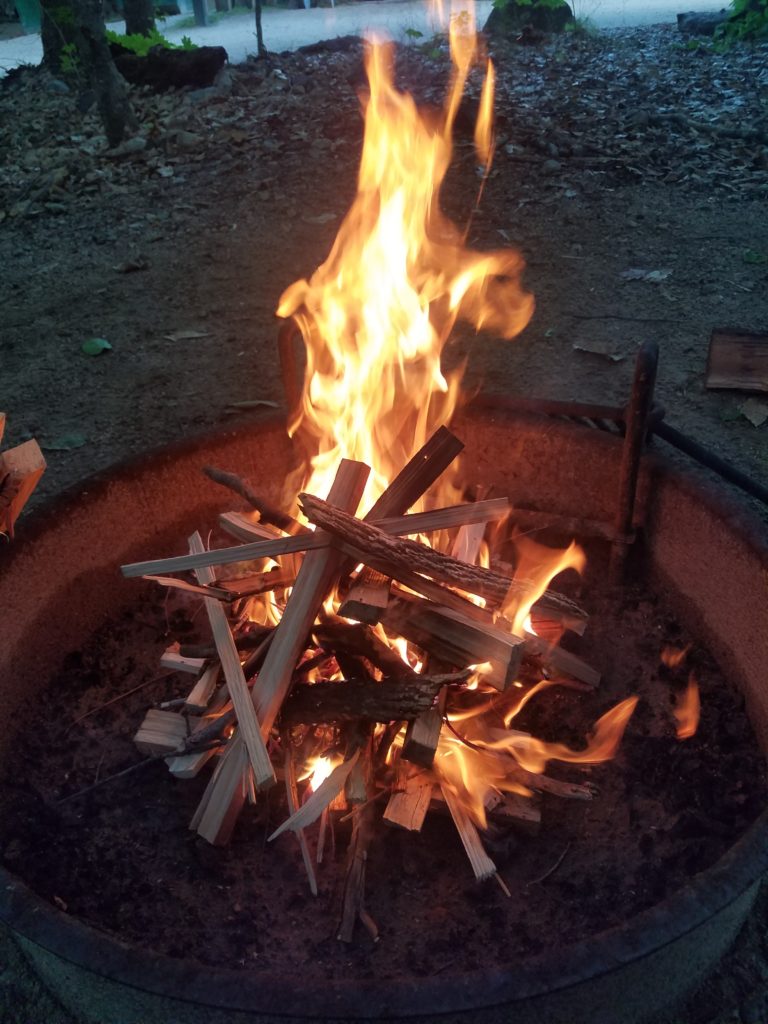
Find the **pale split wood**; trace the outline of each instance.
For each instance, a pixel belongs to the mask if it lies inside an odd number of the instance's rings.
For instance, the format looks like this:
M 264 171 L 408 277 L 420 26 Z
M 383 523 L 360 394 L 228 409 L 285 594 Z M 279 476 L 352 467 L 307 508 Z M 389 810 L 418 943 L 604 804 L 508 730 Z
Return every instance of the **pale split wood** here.
M 456 796 L 448 785 L 441 785 L 442 793 L 460 837 L 476 878 L 481 881 L 489 878 L 497 873 L 496 865 L 486 853 L 476 827 Z
M 438 706 L 424 712 L 408 724 L 405 736 L 401 755 L 402 759 L 427 768 L 433 764 L 442 726 L 446 695 L 443 689 L 438 699 Z
M 299 801 L 294 758 L 289 744 L 286 739 L 285 746 L 285 777 L 287 804 L 290 815 L 294 815 L 299 807 Z M 311 892 L 314 896 L 318 895 L 317 881 L 306 836 L 303 829 L 299 829 L 295 832 L 299 844 Z
M 284 832 L 288 830 L 296 831 L 306 827 L 319 818 L 322 812 L 343 790 L 348 777 L 360 757 L 359 748 L 345 761 L 334 769 L 298 810 L 290 815 L 268 838 L 270 842 L 277 838 Z
M 397 767 L 397 779 L 394 790 L 387 804 L 383 817 L 388 824 L 412 831 L 420 832 L 429 807 L 435 783 L 430 773 L 423 769 L 399 760 Z
M 204 602 L 224 675 L 237 718 L 239 735 L 245 743 L 257 786 L 263 788 L 275 783 L 275 776 L 258 717 L 253 704 L 226 614 L 218 601 L 205 597 Z M 195 554 L 204 549 L 202 538 L 196 531 L 189 539 L 190 550 Z M 200 583 L 207 584 L 213 581 L 213 572 L 208 566 L 197 570 L 197 576 Z
M 203 597 L 211 597 L 223 601 L 229 601 L 233 600 L 233 595 L 221 588 L 214 586 L 204 586 L 193 584 L 175 577 L 147 574 L 143 578 L 147 580 L 172 589 L 177 589 Z
M 219 514 L 218 521 L 221 528 L 232 537 L 245 543 L 280 539 L 283 535 L 279 530 L 259 522 L 254 522 L 246 515 L 233 511 Z
M 156 709 L 150 709 L 147 713 L 134 737 L 134 744 L 141 753 L 148 756 L 166 753 L 173 753 L 183 745 L 188 733 L 187 722 L 183 716 L 175 712 Z
M 492 792 L 485 802 L 486 811 L 493 822 L 500 824 L 508 824 L 529 835 L 535 835 L 539 833 L 541 822 L 541 802 L 535 793 L 527 797 L 517 793 L 504 793 Z
M 39 481 L 46 467 L 46 461 L 36 440 L 32 439 L 0 454 L 0 532 L 13 537 L 15 524 L 23 508 Z
M 193 688 L 188 695 L 185 702 L 185 709 L 193 713 L 203 712 L 207 707 L 218 683 L 221 668 L 220 664 L 213 664 L 204 668 Z
M 252 692 L 252 700 L 265 737 L 268 735 L 281 704 L 290 687 L 293 670 L 302 651 L 314 620 L 337 575 L 342 556 L 329 547 L 309 552 L 303 562 L 280 623 L 273 633 L 270 647 Z M 227 842 L 242 805 L 242 780 L 237 777 L 237 766 L 243 764 L 242 754 L 237 751 L 242 742 L 238 731 L 231 740 L 207 789 L 194 820 L 200 834 L 219 844 Z M 366 465 L 349 460 L 342 460 L 329 494 L 340 504 L 355 511 L 363 493 L 369 470 Z
M 179 644 L 175 642 L 165 650 L 161 656 L 160 663 L 161 667 L 173 671 L 182 672 L 197 675 L 205 668 L 206 663 L 206 659 L 202 658 L 193 658 L 182 656 L 179 652 Z

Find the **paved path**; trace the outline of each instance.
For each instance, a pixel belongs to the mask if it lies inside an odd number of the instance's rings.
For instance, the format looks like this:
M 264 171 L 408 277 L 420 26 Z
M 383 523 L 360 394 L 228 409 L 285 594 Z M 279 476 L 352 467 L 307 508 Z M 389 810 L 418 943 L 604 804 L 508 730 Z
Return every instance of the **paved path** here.
M 375 0 L 330 8 L 290 10 L 266 7 L 262 16 L 266 46 L 273 51 L 290 50 L 319 40 L 347 34 L 360 34 L 367 30 L 383 30 L 396 39 L 402 39 L 408 29 L 418 30 L 427 37 L 439 29 L 428 0 Z M 588 18 L 599 28 L 621 27 L 674 21 L 679 10 L 719 10 L 727 0 L 578 0 L 573 0 L 576 16 Z M 174 42 L 186 34 L 197 44 L 224 45 L 233 63 L 239 63 L 255 50 L 255 34 L 252 14 L 221 17 L 215 24 L 202 28 L 179 27 L 185 17 L 168 18 L 163 33 Z M 0 75 L 21 63 L 39 63 L 42 51 L 38 34 L 0 40 Z M 476 7 L 478 24 L 483 24 L 491 8 L 490 0 L 478 0 Z M 115 30 L 123 31 L 123 23 L 115 23 Z

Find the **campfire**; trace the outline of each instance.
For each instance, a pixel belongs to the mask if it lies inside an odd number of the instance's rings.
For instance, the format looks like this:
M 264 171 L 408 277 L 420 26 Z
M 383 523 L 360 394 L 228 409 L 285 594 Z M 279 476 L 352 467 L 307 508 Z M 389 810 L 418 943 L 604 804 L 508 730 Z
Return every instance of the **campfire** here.
M 540 793 L 584 801 L 596 797 L 590 781 L 566 782 L 545 773 L 550 761 L 589 766 L 613 758 L 638 699 L 629 694 L 599 719 L 579 750 L 516 730 L 516 715 L 544 689 L 561 686 L 592 691 L 601 681 L 595 669 L 559 644 L 566 632 L 583 635 L 589 616 L 576 602 L 549 587 L 557 575 L 583 571 L 585 556 L 576 543 L 561 551 L 547 548 L 516 532 L 511 497 L 476 493 L 470 467 L 460 465 L 461 441 L 447 428 L 461 397 L 461 373 L 444 374 L 440 357 L 458 318 L 510 340 L 529 322 L 534 302 L 521 286 L 522 260 L 516 251 L 474 252 L 465 245 L 468 230 L 455 226 L 439 210 L 440 187 L 451 160 L 453 123 L 467 82 L 481 61 L 474 27 L 464 15 L 451 21 L 453 75 L 442 112 L 424 112 L 394 87 L 391 48 L 376 42 L 368 49 L 364 144 L 356 197 L 326 262 L 310 277 L 286 289 L 277 313 L 296 322 L 306 349 L 305 387 L 288 425 L 306 457 L 275 506 L 241 480 L 212 469 L 210 474 L 242 495 L 252 511 L 222 514 L 219 525 L 241 543 L 209 550 L 197 532 L 189 540 L 189 555 L 123 566 L 125 576 L 148 578 L 203 599 L 215 644 L 209 648 L 174 646 L 163 655 L 163 666 L 196 676 L 186 699 L 150 711 L 135 735 L 136 747 L 150 757 L 165 758 L 173 775 L 184 779 L 214 769 L 190 826 L 213 845 L 228 842 L 241 809 L 279 781 L 285 788 L 287 816 L 269 838 L 294 831 L 313 894 L 329 834 L 338 821 L 352 821 L 338 937 L 351 942 L 358 921 L 377 939 L 378 926 L 365 908 L 366 862 L 379 820 L 418 833 L 428 813 L 450 815 L 477 880 L 493 878 L 510 894 L 482 840 L 489 825 L 537 831 Z M 493 153 L 493 66 L 488 60 L 478 110 L 474 147 L 487 176 Z M 675 712 L 680 739 L 693 734 L 699 714 L 694 677 Z

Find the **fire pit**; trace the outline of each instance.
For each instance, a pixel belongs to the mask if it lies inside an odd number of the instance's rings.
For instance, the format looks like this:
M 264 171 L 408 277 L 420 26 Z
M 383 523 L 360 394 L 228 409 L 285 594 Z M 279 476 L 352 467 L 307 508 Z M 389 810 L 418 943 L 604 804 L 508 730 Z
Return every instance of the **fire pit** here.
M 466 1012 L 494 1021 L 513 1013 L 522 1021 L 639 1021 L 689 989 L 724 952 L 747 914 L 766 863 L 766 821 L 761 817 L 718 863 L 695 878 L 684 890 L 621 926 L 578 943 L 499 968 L 382 983 L 360 977 L 302 988 L 300 979 L 258 976 L 156 956 L 94 930 L 45 903 L 11 875 L 3 876 L 2 913 L 40 973 L 67 1004 L 92 1021 L 262 1021 L 287 1016 L 309 1020 L 431 1017 L 456 1021 Z M 292 456 L 280 421 L 272 418 L 245 431 L 165 452 L 89 483 L 31 519 L 0 574 L 0 594 L 7 624 L 2 693 L 4 719 L 10 723 L 57 667 L 65 653 L 84 644 L 97 626 L 131 600 L 130 586 L 116 584 L 118 566 L 172 543 L 183 530 L 207 520 L 220 506 L 218 493 L 198 481 L 201 465 L 214 461 L 234 467 L 251 467 L 257 449 L 264 480 L 277 479 Z M 762 668 L 768 656 L 764 587 L 768 554 L 756 528 L 711 492 L 655 458 L 643 466 L 636 519 L 644 530 L 638 566 L 668 598 L 675 613 L 707 646 L 744 690 L 754 728 L 763 745 L 768 737 L 768 705 Z M 571 425 L 512 414 L 497 400 L 468 412 L 458 423 L 478 480 L 515 495 L 520 504 L 610 522 L 622 449 L 618 439 Z M 3 729 L 4 759 L 12 765 L 11 730 Z M 153 534 L 146 532 L 150 505 Z

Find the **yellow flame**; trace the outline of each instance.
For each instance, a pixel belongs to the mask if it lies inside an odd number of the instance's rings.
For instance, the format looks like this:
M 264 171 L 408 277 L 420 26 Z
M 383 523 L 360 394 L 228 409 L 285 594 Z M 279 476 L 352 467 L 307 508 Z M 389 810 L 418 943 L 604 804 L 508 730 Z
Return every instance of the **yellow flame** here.
M 514 580 L 518 582 L 523 581 L 529 584 L 524 596 L 518 591 L 511 588 L 502 609 L 504 616 L 512 621 L 512 634 L 522 637 L 530 620 L 530 612 L 532 607 L 544 593 L 555 576 L 569 568 L 581 573 L 586 563 L 584 551 L 573 541 L 568 548 L 560 551 L 538 544 L 528 538 L 518 535 L 515 539 L 517 559 Z
M 682 648 L 678 648 L 670 645 L 663 647 L 660 658 L 663 664 L 670 668 L 676 668 L 682 665 L 686 658 L 690 650 L 690 644 Z
M 306 346 L 307 360 L 303 397 L 289 429 L 298 435 L 311 457 L 311 476 L 304 475 L 303 488 L 323 494 L 341 457 L 363 460 L 374 468 L 363 503 L 367 508 L 394 475 L 437 427 L 448 422 L 457 404 L 460 371 L 446 376 L 441 367 L 441 353 L 457 317 L 509 339 L 521 331 L 532 315 L 533 299 L 521 289 L 522 258 L 510 249 L 479 254 L 464 247 L 461 232 L 439 209 L 439 191 L 452 155 L 451 126 L 476 49 L 473 17 L 463 14 L 452 19 L 451 45 L 456 67 L 442 119 L 419 112 L 412 98 L 397 91 L 392 82 L 391 47 L 375 42 L 365 57 L 371 93 L 366 103 L 364 142 L 355 200 L 343 222 L 329 256 L 308 280 L 295 281 L 281 296 L 277 315 L 295 318 Z M 299 488 L 292 479 L 290 501 Z
M 485 166 L 486 171 L 490 169 L 494 148 L 493 113 L 493 106 L 495 83 L 495 71 L 492 63 L 489 59 L 487 63 L 486 75 L 483 86 L 475 130 L 475 146 L 480 162 Z
M 682 740 L 692 737 L 697 731 L 700 715 L 700 695 L 697 681 L 693 673 L 690 673 L 686 690 L 679 698 L 673 711 L 677 724 L 677 737 Z
M 309 787 L 314 793 L 321 784 L 341 762 L 341 758 L 332 758 L 325 756 L 309 757 L 305 770 L 299 778 L 299 782 L 309 778 Z

